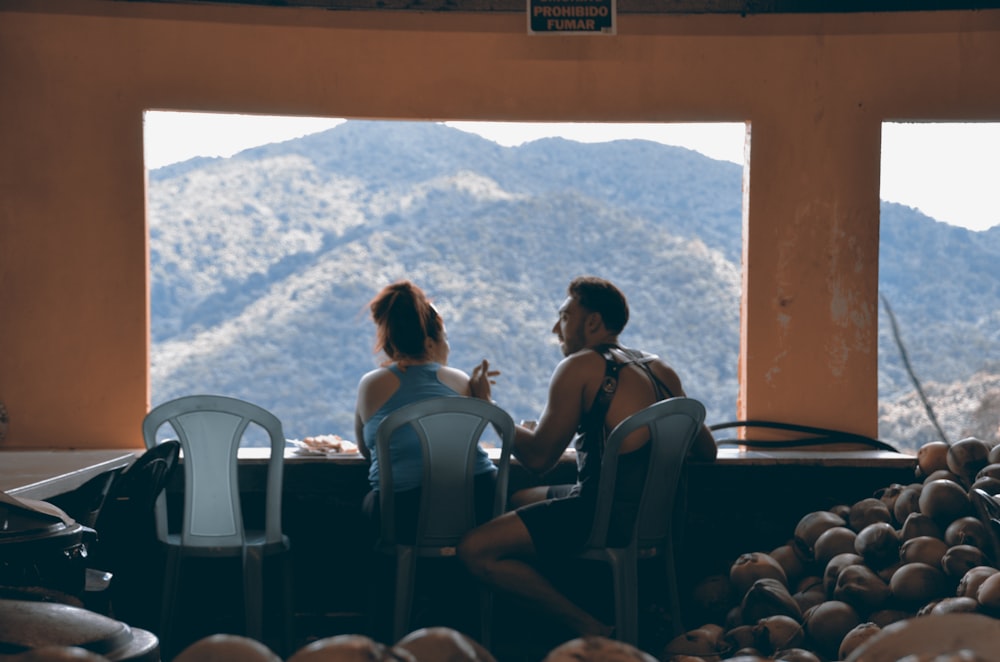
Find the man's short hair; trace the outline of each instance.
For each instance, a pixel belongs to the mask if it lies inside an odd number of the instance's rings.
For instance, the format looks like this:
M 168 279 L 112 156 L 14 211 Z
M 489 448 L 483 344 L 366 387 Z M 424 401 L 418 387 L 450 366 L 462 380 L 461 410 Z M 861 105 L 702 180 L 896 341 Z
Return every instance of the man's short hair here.
M 605 326 L 611 333 L 618 334 L 623 330 L 629 320 L 629 310 L 626 298 L 622 292 L 612 283 L 604 279 L 592 276 L 581 276 L 574 279 L 568 287 L 568 295 L 573 298 L 583 307 L 590 311 L 600 313 Z

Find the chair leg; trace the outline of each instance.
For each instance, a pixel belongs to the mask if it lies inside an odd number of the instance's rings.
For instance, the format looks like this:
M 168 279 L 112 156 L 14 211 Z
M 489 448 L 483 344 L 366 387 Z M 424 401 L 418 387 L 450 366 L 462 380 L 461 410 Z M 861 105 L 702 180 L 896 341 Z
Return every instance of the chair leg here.
M 479 641 L 487 650 L 491 650 L 491 637 L 493 606 L 493 592 L 484 588 L 480 592 L 480 634 Z
M 175 607 L 180 581 L 181 554 L 178 548 L 171 546 L 166 546 L 166 564 L 162 586 L 161 604 L 159 630 L 157 634 L 160 640 L 161 648 L 171 655 L 178 652 L 173 649 L 174 645 L 174 637 L 173 628 Z
M 292 655 L 294 651 L 296 640 L 294 615 L 295 611 L 293 584 L 293 573 L 292 556 L 290 552 L 286 551 L 281 556 L 281 580 L 282 604 L 283 638 L 282 645 L 284 650 L 280 652 L 283 657 Z
M 609 561 L 612 577 L 614 596 L 615 626 L 616 630 L 615 635 L 618 640 L 633 645 L 637 645 L 637 584 L 636 569 L 634 559 L 630 559 L 610 550 Z
M 244 547 L 243 554 L 243 581 L 245 608 L 245 624 L 247 637 L 263 642 L 263 569 L 262 550 L 255 547 Z
M 399 546 L 397 550 L 396 581 L 394 604 L 393 631 L 394 642 L 403 638 L 408 632 L 410 626 L 415 576 L 415 567 L 416 559 L 413 547 Z
M 664 554 L 665 570 L 665 575 L 668 604 L 671 620 L 671 626 L 675 637 L 685 632 L 682 621 L 682 617 L 680 597 L 680 590 L 678 585 L 673 545 L 668 541 Z

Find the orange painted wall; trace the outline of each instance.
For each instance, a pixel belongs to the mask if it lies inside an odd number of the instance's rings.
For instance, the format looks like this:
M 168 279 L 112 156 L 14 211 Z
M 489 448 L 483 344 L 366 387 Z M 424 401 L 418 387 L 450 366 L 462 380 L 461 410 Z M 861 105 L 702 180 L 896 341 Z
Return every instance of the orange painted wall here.
M 5 448 L 86 447 L 140 447 L 139 424 L 148 406 L 148 301 L 142 121 L 143 109 L 208 110 L 375 118 L 616 121 L 749 121 L 753 135 L 745 214 L 745 264 L 739 417 L 785 420 L 875 435 L 877 428 L 876 366 L 879 138 L 881 121 L 903 119 L 1000 119 L 996 64 L 1000 59 L 1000 11 L 778 16 L 620 16 L 618 37 L 528 37 L 523 15 L 392 12 L 336 12 L 308 9 L 167 5 L 86 0 L 0 0 L 0 396 L 12 418 Z

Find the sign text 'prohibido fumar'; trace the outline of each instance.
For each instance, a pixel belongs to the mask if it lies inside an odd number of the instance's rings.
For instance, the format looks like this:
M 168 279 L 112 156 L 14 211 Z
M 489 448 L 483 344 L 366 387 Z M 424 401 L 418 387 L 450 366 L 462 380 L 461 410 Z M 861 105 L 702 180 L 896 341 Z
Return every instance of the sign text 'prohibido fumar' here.
M 611 35 L 615 34 L 616 0 L 528 0 L 528 34 L 600 34 Z

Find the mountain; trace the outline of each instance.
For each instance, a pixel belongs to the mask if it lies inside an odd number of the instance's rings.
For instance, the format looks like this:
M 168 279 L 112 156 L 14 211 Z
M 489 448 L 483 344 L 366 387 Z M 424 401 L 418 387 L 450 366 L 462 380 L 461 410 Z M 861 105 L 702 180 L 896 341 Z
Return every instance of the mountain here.
M 550 329 L 570 278 L 590 272 L 616 281 L 629 297 L 633 316 L 621 341 L 662 355 L 679 371 L 688 394 L 706 403 L 709 424 L 734 419 L 739 328 L 742 167 L 684 149 L 636 139 L 586 145 L 553 137 L 511 148 L 435 123 L 350 121 L 322 133 L 247 150 L 227 159 L 194 159 L 149 173 L 153 404 L 190 392 L 221 392 L 257 402 L 279 415 L 290 438 L 328 432 L 353 437 L 354 392 L 359 377 L 377 364 L 366 303 L 383 285 L 401 278 L 413 279 L 431 295 L 448 325 L 452 364 L 468 370 L 485 356 L 502 371 L 494 396 L 517 419 L 538 418 L 550 372 L 561 357 Z M 881 289 L 893 309 L 914 370 L 921 379 L 960 384 L 980 370 L 1000 374 L 1000 366 L 986 363 L 1000 345 L 1000 284 L 989 268 L 1000 256 L 1000 228 L 978 233 L 948 226 L 901 205 L 882 203 Z M 912 385 L 891 332 L 880 332 L 880 399 L 893 404 L 911 393 Z M 903 418 L 886 414 L 879 435 L 891 442 L 918 443 L 911 430 L 894 428 Z

